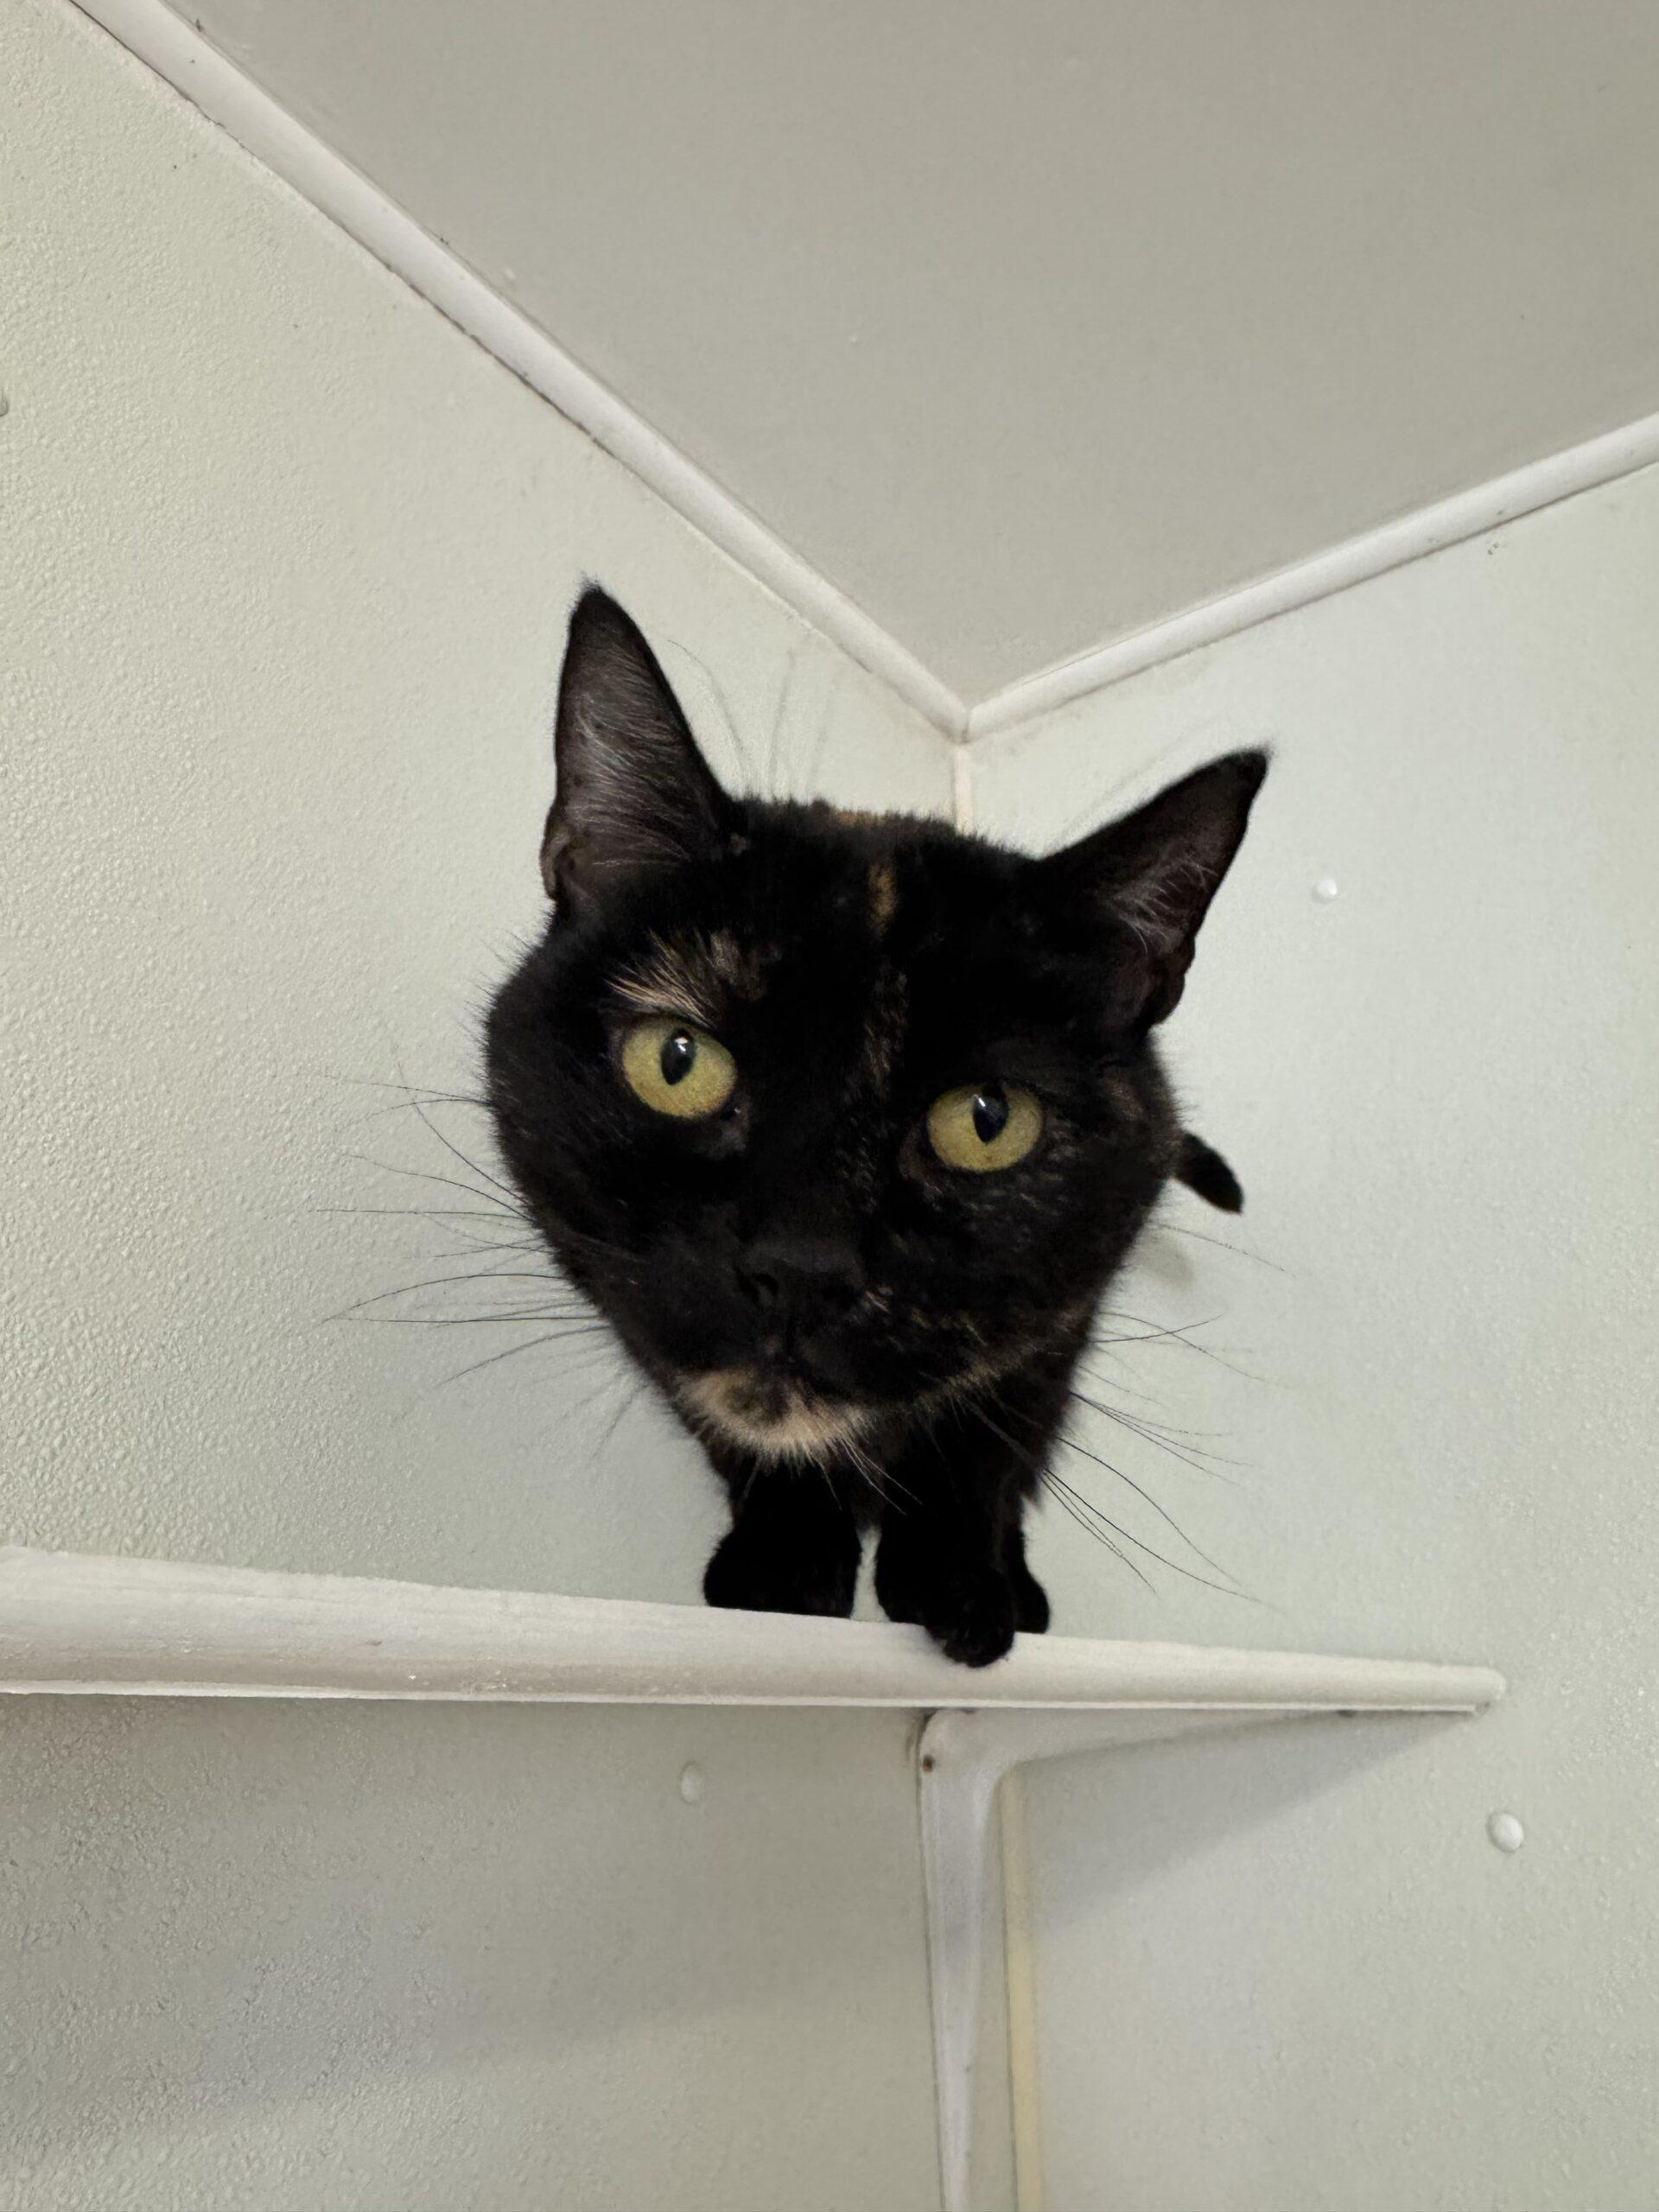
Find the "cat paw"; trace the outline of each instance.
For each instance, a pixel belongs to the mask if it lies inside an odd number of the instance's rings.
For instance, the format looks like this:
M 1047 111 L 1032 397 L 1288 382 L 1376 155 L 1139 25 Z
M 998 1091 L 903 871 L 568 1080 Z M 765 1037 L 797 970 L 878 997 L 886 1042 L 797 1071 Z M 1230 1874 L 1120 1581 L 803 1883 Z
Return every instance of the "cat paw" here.
M 720 1608 L 796 1613 L 845 1618 L 852 1611 L 858 1560 L 781 1558 L 774 1549 L 756 1546 L 734 1530 L 723 1538 L 711 1556 L 703 1580 L 703 1595 L 708 1605 Z
M 1018 1628 L 1047 1628 L 1048 1602 L 1037 1579 L 1023 1567 L 1014 1576 L 995 1566 L 969 1566 L 966 1561 L 943 1561 L 887 1535 L 876 1555 L 876 1600 L 889 1621 L 910 1621 L 925 1630 L 945 1656 L 963 1666 L 988 1666 L 1007 1651 Z
M 936 1608 L 923 1624 L 949 1658 L 971 1668 L 984 1667 L 1004 1656 L 1012 1646 L 1019 1624 L 1014 1589 L 1003 1576 L 988 1577 L 963 1592 L 946 1608 Z
M 908 1560 L 903 1567 L 878 1555 L 876 1597 L 890 1619 L 921 1625 L 950 1659 L 971 1667 L 987 1666 L 1007 1653 L 1017 1629 L 1027 1624 L 1020 1611 L 1015 1586 L 1006 1575 L 994 1570 L 969 1579 L 932 1580 L 915 1572 Z M 1046 1625 L 1046 1600 L 1042 1601 L 1042 1624 Z M 1040 1589 L 1033 1580 L 1032 1589 L 1040 1599 Z

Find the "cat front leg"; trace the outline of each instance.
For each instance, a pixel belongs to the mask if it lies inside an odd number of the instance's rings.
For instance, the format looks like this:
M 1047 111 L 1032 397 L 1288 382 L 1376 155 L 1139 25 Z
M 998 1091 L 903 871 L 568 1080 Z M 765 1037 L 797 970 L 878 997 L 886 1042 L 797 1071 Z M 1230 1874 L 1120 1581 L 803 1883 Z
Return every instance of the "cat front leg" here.
M 1018 1630 L 1039 1630 L 1047 1625 L 1047 1600 L 1026 1564 L 1021 1531 L 1022 1474 L 1019 1462 L 990 1431 L 968 1415 L 912 1443 L 893 1465 L 876 1560 L 875 1595 L 890 1618 L 924 1626 L 950 1657 L 969 1666 L 986 1666 L 1006 1654 Z
M 942 1516 L 899 1516 L 896 1511 L 884 1522 L 878 1549 L 875 1583 L 877 1599 L 890 1618 L 923 1626 L 951 1659 L 971 1667 L 985 1666 L 1003 1656 L 1012 1644 L 1019 1622 L 1014 1585 L 1001 1562 L 996 1541 L 983 1530 L 971 1540 L 962 1526 Z
M 852 1610 L 861 1549 L 858 1524 L 834 1474 L 812 1464 L 749 1462 L 719 1467 L 733 1500 L 733 1528 L 715 1548 L 704 1574 L 703 1591 L 707 1603 L 719 1607 L 846 1617 Z

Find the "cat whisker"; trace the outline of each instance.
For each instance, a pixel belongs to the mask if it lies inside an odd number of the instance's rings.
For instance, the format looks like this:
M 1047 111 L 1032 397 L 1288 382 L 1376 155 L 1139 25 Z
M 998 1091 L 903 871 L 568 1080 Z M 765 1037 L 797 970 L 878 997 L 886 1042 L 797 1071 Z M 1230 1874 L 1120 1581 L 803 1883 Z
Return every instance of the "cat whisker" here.
M 1068 1495 L 1045 1474 L 1039 1477 L 1039 1485 L 1087 1535 L 1102 1544 L 1128 1567 L 1149 1592 L 1157 1596 L 1156 1587 L 1138 1564 L 1107 1535 L 1087 1519 Z
M 546 1336 L 530 1338 L 499 1350 L 445 1376 L 416 1396 L 410 1403 L 409 1412 L 440 1389 L 447 1388 L 519 1353 L 562 1340 L 560 1332 L 555 1332 Z
M 620 1366 L 601 1376 L 598 1383 L 575 1401 L 574 1404 L 561 1408 L 561 1426 L 569 1421 L 573 1421 L 589 1407 L 597 1402 L 611 1386 L 625 1374 L 626 1370 Z M 584 1372 L 594 1364 L 594 1357 L 577 1363 L 575 1372 Z
M 344 1206 L 332 1205 L 309 1209 L 312 1212 L 321 1215 L 354 1215 L 423 1217 L 448 1220 L 469 1218 L 499 1223 L 501 1214 L 480 1209 L 409 1207 L 404 1208 Z
M 728 695 L 707 662 L 692 649 L 679 640 L 664 639 L 664 644 L 689 660 L 701 673 L 720 710 L 734 749 L 737 755 L 746 778 L 751 784 L 754 780 L 753 766 L 733 712 Z
M 627 1261 L 637 1268 L 639 1263 L 635 1255 L 624 1245 L 577 1229 L 567 1223 L 561 1223 L 559 1235 L 562 1242 L 602 1258 L 613 1268 L 620 1262 Z M 542 1241 L 540 1232 L 530 1217 L 520 1210 L 519 1217 L 535 1231 L 538 1242 Z
M 625 1395 L 617 1411 L 596 1445 L 593 1456 L 595 1461 L 603 1454 L 625 1418 L 637 1402 L 645 1388 L 645 1382 L 643 1379 L 636 1382 L 632 1389 Z M 626 1365 L 621 1370 L 625 1377 L 627 1372 Z
M 1184 1325 L 1160 1325 L 1146 1322 L 1141 1317 L 1103 1308 L 1098 1311 L 1108 1319 L 1118 1318 L 1138 1323 L 1136 1332 L 1120 1332 L 1089 1339 L 1091 1349 L 1101 1350 L 1123 1344 L 1156 1344 L 1175 1346 L 1192 1351 L 1248 1381 L 1259 1382 L 1266 1379 L 1239 1365 L 1213 1348 L 1192 1340 L 1191 1331 L 1211 1326 L 1224 1317 L 1219 1314 Z
M 774 712 L 767 753 L 766 796 L 779 796 L 779 758 L 785 716 L 796 676 L 801 649 L 798 644 L 789 652 Z
M 1224 1577 L 1228 1572 L 1223 1565 L 1198 1545 L 1163 1505 L 1141 1484 L 1120 1468 L 1063 1431 L 1058 1441 L 1116 1476 L 1139 1496 L 1166 1523 L 1197 1557 Z
M 1050 1470 L 1045 1479 L 1058 1485 L 1077 1502 L 1080 1509 L 1159 1564 L 1195 1583 L 1243 1602 L 1259 1605 L 1262 1600 L 1230 1581 L 1217 1581 L 1200 1574 L 1165 1554 L 1110 1518 L 1096 1504 Z
M 1154 1425 L 1146 1423 L 1074 1388 L 1068 1394 L 1075 1402 L 1103 1416 L 1198 1472 L 1218 1480 L 1232 1480 L 1220 1471 L 1224 1465 L 1236 1465 L 1239 1463 L 1205 1451 L 1196 1445 L 1181 1446 L 1170 1441 L 1170 1436 L 1179 1432 L 1162 1432 Z
M 981 1401 L 976 1408 L 979 1416 L 1007 1443 L 1044 1484 L 1057 1485 L 1076 1502 L 1077 1505 L 1124 1541 L 1169 1569 L 1202 1585 L 1253 1604 L 1261 1602 L 1230 1581 L 1217 1583 L 1171 1559 L 1109 1516 L 1091 1500 L 1072 1488 L 1055 1470 L 1043 1465 L 990 1419 Z M 1194 1554 L 1224 1575 L 1227 1571 L 1202 1551 L 1149 1493 L 1120 1470 L 1063 1434 L 1061 1440 L 1121 1478 L 1161 1516 Z M 1001 1403 L 1001 1410 L 1012 1415 L 1015 1410 Z
M 1245 1259 L 1251 1263 L 1289 1277 L 1293 1271 L 1260 1254 L 1206 1232 L 1165 1219 L 1158 1219 L 1151 1233 L 1166 1233 L 1181 1236 L 1206 1243 Z
M 596 1332 L 608 1329 L 608 1324 L 597 1318 L 584 1318 L 556 1309 L 528 1309 L 519 1312 L 495 1314 L 474 1314 L 453 1316 L 388 1316 L 367 1314 L 359 1317 L 366 1325 L 410 1327 L 441 1327 L 505 1325 L 552 1321 L 562 1325 L 559 1333 L 569 1335 Z
M 1119 1373 L 1103 1375 L 1080 1359 L 1076 1371 L 1097 1388 L 1108 1389 L 1150 1407 L 1166 1407 L 1167 1400 L 1151 1391 L 1134 1387 Z M 1150 1414 L 1133 1416 L 1144 1422 L 1149 1431 L 1161 1436 L 1190 1440 L 1225 1433 L 1212 1430 L 1197 1430 L 1156 1420 Z M 1103 1347 L 1103 1356 L 1114 1358 L 1121 1368 L 1128 1365 L 1124 1357 Z
M 824 757 L 833 724 L 833 709 L 839 678 L 833 677 L 826 687 L 803 787 L 808 794 L 816 789 L 821 778 Z
M 432 1092 L 413 1096 L 367 1109 L 356 1117 L 362 1123 L 375 1122 L 391 1115 L 446 1105 L 463 1105 L 474 1109 L 487 1110 L 487 1101 L 464 1094 Z
M 324 1071 L 329 1079 L 349 1087 L 394 1090 L 413 1094 L 418 1092 L 437 1096 L 456 1095 L 437 1090 L 435 1087 L 413 1084 L 404 1079 L 374 1078 L 344 1075 L 334 1071 Z M 467 1095 L 470 1103 L 483 1105 L 486 1101 Z
M 456 1178 L 419 1169 L 395 1165 L 360 1153 L 347 1152 L 344 1157 L 381 1172 L 428 1181 L 462 1192 L 470 1198 L 496 1209 L 500 1215 L 518 1219 L 524 1219 L 523 1210 L 516 1201 L 511 1204 Z
M 1133 1330 L 1114 1332 L 1095 1341 L 1109 1344 L 1147 1343 L 1174 1339 L 1186 1341 L 1193 1331 L 1215 1325 L 1224 1316 L 1219 1313 L 1184 1324 L 1159 1324 L 1122 1309 L 1096 1308 L 1097 1318 L 1122 1320 L 1134 1324 Z M 1194 1345 L 1189 1348 L 1202 1350 L 1205 1348 Z
M 465 1241 L 461 1247 L 433 1250 L 429 1256 L 438 1261 L 484 1255 L 546 1254 L 546 1246 L 538 1236 L 513 1236 L 506 1235 L 484 1234 L 460 1224 L 474 1219 L 489 1224 L 492 1230 L 505 1230 L 523 1225 L 499 1216 L 459 1209 L 348 1207 L 331 1206 L 308 1210 L 319 1216 L 334 1216 L 426 1219 L 442 1224 L 447 1233 L 461 1236 Z
M 560 1285 L 561 1279 L 544 1270 L 517 1270 L 489 1269 L 442 1275 L 401 1286 L 366 1297 L 322 1318 L 331 1323 L 393 1299 L 453 1284 L 486 1281 L 535 1281 Z
M 419 1098 L 412 1098 L 409 1103 L 424 1127 L 456 1160 L 502 1195 L 518 1210 L 518 1196 L 510 1186 L 491 1173 L 454 1143 L 432 1119 Z
M 487 1109 L 488 1100 L 481 1095 L 459 1093 L 384 1078 L 336 1077 L 335 1080 L 357 1087 L 397 1090 L 405 1093 L 410 1097 L 422 1097 L 427 1103 L 461 1103 L 484 1109 Z
M 875 1466 L 863 1449 L 854 1439 L 844 1439 L 841 1447 L 855 1471 L 860 1475 L 868 1486 L 885 1505 L 890 1503 L 887 1485 L 891 1478 Z M 903 1489 L 895 1483 L 893 1488 Z
M 462 1246 L 434 1251 L 429 1256 L 440 1262 L 461 1257 L 472 1257 L 488 1253 L 499 1252 L 510 1255 L 536 1252 L 537 1244 L 529 1242 L 493 1243 L 482 1239 L 474 1239 Z

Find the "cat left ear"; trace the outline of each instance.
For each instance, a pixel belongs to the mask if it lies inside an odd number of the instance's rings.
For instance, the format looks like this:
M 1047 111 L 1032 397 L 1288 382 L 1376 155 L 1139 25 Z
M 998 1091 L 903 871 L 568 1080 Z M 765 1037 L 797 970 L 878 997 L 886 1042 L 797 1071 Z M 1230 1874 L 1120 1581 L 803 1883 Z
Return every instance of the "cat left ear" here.
M 1224 757 L 1179 780 L 1135 811 L 1038 864 L 1048 891 L 1089 904 L 1111 926 L 1115 947 L 1111 987 L 1126 1027 L 1143 1031 L 1166 1018 L 1181 997 L 1199 927 L 1243 839 L 1251 805 L 1268 771 L 1268 754 L 1254 750 Z
M 563 909 L 578 910 L 653 873 L 714 857 L 728 835 L 734 808 L 700 753 L 683 710 L 645 639 L 627 613 L 602 590 L 590 586 L 572 613 L 562 676 L 556 731 L 556 795 L 547 821 L 541 854 L 542 876 L 549 894 Z

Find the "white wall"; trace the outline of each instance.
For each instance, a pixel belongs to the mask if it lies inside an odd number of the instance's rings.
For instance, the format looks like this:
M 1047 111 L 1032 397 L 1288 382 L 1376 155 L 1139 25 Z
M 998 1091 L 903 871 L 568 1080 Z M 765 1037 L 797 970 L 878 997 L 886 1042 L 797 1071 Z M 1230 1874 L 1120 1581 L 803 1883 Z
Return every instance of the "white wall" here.
M 731 765 L 718 682 L 760 780 L 827 783 L 855 804 L 945 806 L 943 747 L 497 366 L 58 0 L 5 0 L 0 10 L 0 159 L 10 241 L 0 323 L 5 774 L 0 900 L 6 1080 L 0 1090 L 3 1533 L 40 1544 L 690 1600 L 719 1516 L 696 1453 L 641 1407 L 600 1447 L 620 1394 L 589 1344 L 532 1351 L 448 1388 L 450 1373 L 532 1331 L 326 1321 L 349 1301 L 467 1263 L 453 1224 L 318 1209 L 474 1203 L 393 1168 L 467 1175 L 375 1080 L 470 1088 L 474 1014 L 540 906 L 536 864 L 563 616 L 584 570 L 617 590 L 658 639 L 713 750 Z M 35 2207 L 607 2208 L 927 2203 L 936 2183 L 912 1789 L 903 1719 L 41 1706 L 2 1711 L 10 1825 L 0 1940 L 19 2069 L 0 2150 L 0 2202 Z M 683 1807 L 675 1777 L 691 1757 L 709 1770 L 704 1802 Z M 477 1311 L 466 1285 L 435 1294 L 426 1313 Z M 470 1147 L 478 1118 L 462 1108 L 443 1127 Z
M 10 2040 L 0 2196 L 9 2212 L 564 2212 L 918 2205 L 937 2199 L 912 1773 L 900 1726 L 857 1715 L 99 1701 L 71 1715 L 40 1699 L 3 1713 L 7 1886 L 0 1930 Z M 688 1807 L 677 1783 L 688 1758 L 702 1766 L 707 1795 Z
M 1659 1333 L 1659 918 L 1653 842 L 1659 816 L 1659 474 L 1650 471 L 1124 684 L 979 756 L 978 809 L 986 825 L 1040 843 L 1227 746 L 1271 740 L 1278 755 L 1240 863 L 1213 911 L 1170 1046 L 1197 1125 L 1236 1162 L 1249 1198 L 1236 1225 L 1178 1195 L 1121 1304 L 1224 1355 L 1239 1371 L 1165 1339 L 1100 1361 L 1100 1374 L 1239 1463 L 1202 1475 L 1094 1417 L 1079 1433 L 1146 1486 L 1272 1610 L 1228 1600 L 1146 1561 L 1154 1597 L 1061 1520 L 1039 1546 L 1063 1629 L 1484 1660 L 1510 1675 L 1510 1700 L 1479 1722 L 1332 1724 L 1038 1770 L 1029 1785 L 1051 2212 L 1262 2212 L 1273 2209 L 1648 2212 L 1659 2141 L 1659 1782 L 1652 1417 Z M 1172 1557 L 1173 1533 L 1109 1472 L 1076 1456 L 1071 1478 Z M 1494 1811 L 1518 1814 L 1528 1841 L 1504 1857 L 1484 1832 Z

